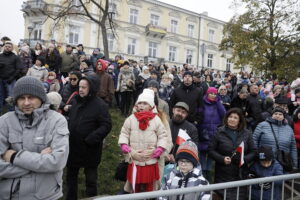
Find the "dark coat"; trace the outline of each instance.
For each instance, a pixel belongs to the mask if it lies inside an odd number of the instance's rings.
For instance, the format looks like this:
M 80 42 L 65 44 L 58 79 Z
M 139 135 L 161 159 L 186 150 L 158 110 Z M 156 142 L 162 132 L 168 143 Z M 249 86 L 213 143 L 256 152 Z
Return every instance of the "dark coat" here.
M 231 108 L 240 108 L 243 112 L 245 116 L 249 103 L 247 99 L 242 99 L 238 96 L 237 96 L 233 98 L 230 105 L 231 105 Z
M 90 92 L 88 96 L 83 98 L 78 95 L 75 103 L 72 107 L 69 116 L 70 144 L 70 152 L 67 165 L 69 167 L 97 167 L 101 160 L 102 146 L 103 139 L 107 136 L 111 129 L 112 125 L 110 115 L 108 111 L 108 107 L 106 103 L 100 98 L 96 97 L 96 93 L 98 90 L 99 82 L 99 78 L 96 76 L 90 76 L 82 78 L 88 80 L 90 86 Z
M 196 122 L 199 123 L 202 121 L 202 114 L 199 110 L 203 105 L 203 92 L 200 87 L 199 89 L 193 85 L 187 86 L 182 83 L 179 87 L 174 89 L 174 91 L 171 96 L 169 104 L 170 106 L 170 112 L 171 114 L 173 108 L 177 102 L 185 102 L 188 106 L 189 104 L 189 114 L 187 118 L 188 121 L 192 123 Z
M 253 95 L 251 93 L 247 99 L 249 104 L 248 105 L 247 111 L 248 115 L 249 118 L 253 118 L 257 126 L 258 123 L 263 121 L 262 115 L 261 115 L 263 111 L 263 101 L 259 95 Z
M 208 147 L 209 142 L 212 138 L 216 132 L 217 128 L 220 124 L 222 124 L 223 117 L 225 116 L 226 111 L 223 105 L 218 97 L 217 96 L 217 101 L 213 102 L 210 102 L 207 98 L 207 94 L 204 98 L 203 115 L 203 121 L 197 126 L 199 135 L 199 151 L 206 151 Z
M 172 142 L 174 145 L 174 150 L 173 148 L 172 152 L 175 156 L 176 151 L 177 153 L 178 145 L 175 145 L 176 143 L 176 139 L 178 135 L 180 129 L 185 130 L 186 132 L 190 137 L 193 142 L 197 145 L 198 145 L 199 141 L 198 136 L 198 132 L 196 126 L 191 123 L 186 120 L 185 120 L 181 123 L 177 123 L 170 120 L 169 125 L 170 123 L 170 127 L 172 138 Z
M 51 71 L 54 71 L 57 75 L 60 71 L 62 62 L 62 59 L 58 51 L 54 49 L 54 51 L 49 55 L 47 50 L 46 54 L 46 58 L 45 56 L 46 63 L 49 67 L 50 72 Z
M 61 91 L 62 101 L 60 105 L 60 108 L 63 109 L 63 108 L 66 104 L 66 103 L 71 95 L 72 95 L 73 92 L 78 91 L 78 86 L 73 86 L 69 83 L 65 84 L 67 85 L 64 85 L 63 89 Z
M 216 134 L 215 134 L 208 147 L 209 155 L 212 159 L 216 161 L 215 168 L 215 183 L 220 183 L 233 181 L 242 180 L 241 173 L 244 170 L 246 170 L 248 164 L 253 161 L 256 155 L 256 148 L 253 141 L 251 132 L 249 130 L 245 129 L 242 131 L 237 132 L 237 139 L 235 145 L 230 137 L 227 133 L 227 129 L 223 126 L 218 129 Z M 231 157 L 235 151 L 237 147 L 241 144 L 242 141 L 244 141 L 244 158 L 245 164 L 240 169 L 238 164 L 232 163 L 228 165 L 224 165 L 224 158 L 227 156 Z
M 0 55 L 0 79 L 6 80 L 9 82 L 11 82 L 16 79 L 19 78 L 22 66 L 22 64 L 20 58 L 12 52 L 5 52 L 1 54 Z
M 259 162 L 259 161 L 254 164 L 250 169 L 251 174 L 254 174 L 256 179 L 257 178 L 268 177 L 282 175 L 284 174 L 282 166 L 280 165 L 278 161 L 274 160 L 270 167 L 264 168 Z M 280 181 L 276 181 L 274 185 L 274 189 L 273 198 L 275 200 L 280 200 L 281 198 L 281 192 L 282 182 Z M 259 184 L 257 184 L 252 186 L 252 188 L 251 195 L 252 193 L 251 199 L 254 200 L 260 199 L 261 188 Z M 265 188 L 263 192 L 263 196 L 262 200 L 270 200 L 271 196 L 272 188 L 265 190 Z

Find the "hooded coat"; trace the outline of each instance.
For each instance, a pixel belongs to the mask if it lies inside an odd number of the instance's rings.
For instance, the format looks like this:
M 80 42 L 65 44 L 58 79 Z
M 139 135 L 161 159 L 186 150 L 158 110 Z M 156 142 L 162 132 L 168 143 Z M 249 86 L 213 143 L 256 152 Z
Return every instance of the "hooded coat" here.
M 101 160 L 102 148 L 103 139 L 108 135 L 111 130 L 112 126 L 110 115 L 108 111 L 108 107 L 106 103 L 100 98 L 96 96 L 99 86 L 99 78 L 94 75 L 90 76 L 84 77 L 79 81 L 83 80 L 87 80 L 90 86 L 90 90 L 88 96 L 82 97 L 78 94 L 75 98 L 75 101 L 71 108 L 69 115 L 70 144 L 70 152 L 67 165 L 69 167 L 97 167 Z
M 107 62 L 105 60 L 99 59 L 96 63 L 96 72 L 97 74 L 100 78 L 100 82 L 99 89 L 97 93 L 97 96 L 101 97 L 105 102 L 110 103 L 111 103 L 113 98 L 114 92 L 114 83 L 112 78 L 106 71 L 107 66 Z M 102 65 L 102 66 L 101 70 L 98 70 L 97 66 L 98 64 L 99 61 Z
M 207 97 L 207 95 L 206 94 L 204 98 L 203 115 L 203 119 L 202 123 L 197 126 L 199 134 L 199 151 L 206 151 L 208 147 L 209 142 L 216 132 L 217 128 L 222 122 L 223 118 L 225 115 L 226 111 L 224 107 L 219 98 L 220 97 L 216 97 L 216 101 L 210 102 Z

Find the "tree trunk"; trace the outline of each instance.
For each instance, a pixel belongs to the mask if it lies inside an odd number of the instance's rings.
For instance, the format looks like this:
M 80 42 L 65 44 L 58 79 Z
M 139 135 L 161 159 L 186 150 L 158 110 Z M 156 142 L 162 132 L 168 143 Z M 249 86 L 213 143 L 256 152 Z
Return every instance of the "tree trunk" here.
M 103 44 L 105 59 L 109 59 L 110 58 L 109 55 L 108 41 L 107 36 L 106 26 L 104 22 L 104 24 L 102 23 L 100 24 L 102 35 Z

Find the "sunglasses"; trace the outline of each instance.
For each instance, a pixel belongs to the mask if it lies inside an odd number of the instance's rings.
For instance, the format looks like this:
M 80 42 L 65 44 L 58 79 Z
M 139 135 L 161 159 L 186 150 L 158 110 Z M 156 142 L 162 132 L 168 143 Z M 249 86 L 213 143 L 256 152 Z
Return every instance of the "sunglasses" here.
M 69 78 L 70 81 L 75 81 L 79 79 L 76 78 Z

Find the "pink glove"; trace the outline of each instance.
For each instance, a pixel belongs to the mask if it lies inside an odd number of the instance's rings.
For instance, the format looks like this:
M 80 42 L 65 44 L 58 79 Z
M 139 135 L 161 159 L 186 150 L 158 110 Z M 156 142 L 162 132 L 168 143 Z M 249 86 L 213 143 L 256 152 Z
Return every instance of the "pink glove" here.
M 161 147 L 157 147 L 151 157 L 154 158 L 159 158 L 164 151 L 165 149 Z
M 131 148 L 126 144 L 121 144 L 121 149 L 123 153 L 127 154 L 127 153 L 131 152 Z

